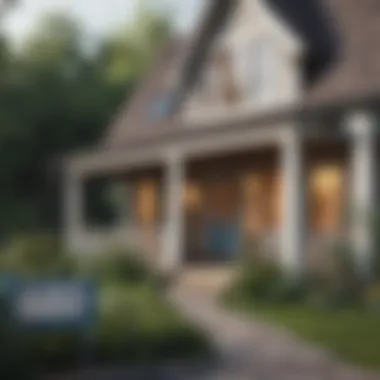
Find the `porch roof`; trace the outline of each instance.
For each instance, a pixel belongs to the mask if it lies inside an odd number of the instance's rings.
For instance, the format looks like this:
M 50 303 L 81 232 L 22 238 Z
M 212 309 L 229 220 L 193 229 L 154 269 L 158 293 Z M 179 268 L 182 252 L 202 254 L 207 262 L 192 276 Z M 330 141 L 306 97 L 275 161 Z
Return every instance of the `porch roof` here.
M 240 147 L 264 144 L 281 138 L 280 131 L 284 125 L 295 119 L 297 114 L 294 109 L 281 109 L 276 113 L 270 112 L 261 114 L 254 117 L 249 114 L 231 118 L 213 118 L 207 122 L 203 122 L 191 124 L 184 124 L 178 123 L 175 128 L 160 129 L 157 133 L 148 135 L 116 147 L 111 147 L 105 144 L 86 150 L 80 150 L 64 158 L 63 163 L 66 168 L 79 172 L 106 174 L 130 167 L 146 167 L 164 163 L 167 158 L 174 154 L 189 155 L 194 155 L 198 154 L 205 155 L 220 151 L 236 150 Z
M 202 120 L 197 123 L 185 123 L 180 120 L 173 126 L 164 129 L 160 128 L 156 132 L 125 143 L 119 146 L 99 145 L 93 149 L 81 150 L 68 156 L 64 160 L 64 165 L 78 172 L 97 173 L 106 174 L 130 167 L 143 167 L 163 164 L 169 155 L 179 153 L 184 155 L 211 154 L 215 151 L 237 150 L 241 147 L 259 145 L 266 142 L 281 139 L 281 130 L 285 126 L 295 122 L 301 127 L 307 127 L 308 123 L 316 120 L 320 117 L 331 112 L 337 112 L 354 107 L 366 107 L 374 101 L 380 98 L 380 93 L 374 93 L 369 96 L 360 98 L 347 98 L 345 102 L 340 101 L 315 104 L 307 107 L 301 104 L 290 107 L 277 108 L 275 112 L 270 110 L 266 112 L 256 113 L 249 111 L 235 115 L 220 116 L 216 115 L 208 120 Z

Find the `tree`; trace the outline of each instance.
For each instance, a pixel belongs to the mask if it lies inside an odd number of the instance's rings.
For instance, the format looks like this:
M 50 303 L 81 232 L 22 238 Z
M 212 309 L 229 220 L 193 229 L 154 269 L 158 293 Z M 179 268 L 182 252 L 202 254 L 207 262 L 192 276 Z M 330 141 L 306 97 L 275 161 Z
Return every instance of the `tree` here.
M 54 182 L 52 187 L 48 181 L 47 170 L 56 157 L 73 149 L 95 143 L 102 135 L 112 115 L 120 103 L 129 95 L 151 60 L 155 50 L 165 35 L 166 25 L 162 18 L 151 15 L 138 18 L 135 24 L 125 29 L 118 35 L 106 38 L 94 54 L 88 54 L 83 45 L 83 35 L 80 25 L 74 20 L 64 15 L 47 15 L 24 45 L 20 53 L 11 52 L 4 40 L 4 59 L 0 59 L 2 66 L 0 78 L 0 159 L 3 164 L 0 173 L 0 234 L 40 227 L 58 226 L 59 216 L 58 184 Z
M 23 48 L 23 53 L 26 59 L 39 66 L 45 69 L 50 66 L 54 66 L 54 69 L 65 71 L 68 64 L 72 64 L 81 59 L 83 54 L 81 44 L 83 37 L 82 31 L 78 22 L 67 16 L 58 13 L 53 13 L 45 16 L 39 24 L 37 28 L 26 41 Z
M 116 82 L 134 81 L 144 73 L 154 57 L 161 43 L 166 39 L 170 32 L 170 24 L 168 19 L 164 16 L 155 14 L 150 11 L 145 9 L 138 12 L 135 22 L 119 32 L 104 41 L 99 52 L 99 62 L 101 65 L 101 71 L 105 76 L 105 80 L 115 83 Z

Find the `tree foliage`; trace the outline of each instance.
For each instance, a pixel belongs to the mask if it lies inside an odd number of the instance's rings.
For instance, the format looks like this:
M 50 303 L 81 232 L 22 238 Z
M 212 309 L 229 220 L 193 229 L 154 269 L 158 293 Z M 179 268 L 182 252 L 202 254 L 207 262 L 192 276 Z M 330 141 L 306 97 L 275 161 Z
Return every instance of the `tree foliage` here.
M 145 12 L 140 15 L 135 23 L 122 31 L 101 41 L 97 50 L 88 53 L 81 25 L 65 15 L 55 14 L 48 15 L 25 42 L 20 51 L 12 51 L 6 38 L 0 39 L 0 163 L 0 235 L 31 228 L 57 226 L 59 215 L 58 199 L 59 195 L 59 176 L 55 169 L 55 159 L 68 151 L 96 142 L 103 134 L 109 120 L 120 102 L 129 95 L 151 60 L 153 53 L 168 32 L 167 22 L 164 18 Z

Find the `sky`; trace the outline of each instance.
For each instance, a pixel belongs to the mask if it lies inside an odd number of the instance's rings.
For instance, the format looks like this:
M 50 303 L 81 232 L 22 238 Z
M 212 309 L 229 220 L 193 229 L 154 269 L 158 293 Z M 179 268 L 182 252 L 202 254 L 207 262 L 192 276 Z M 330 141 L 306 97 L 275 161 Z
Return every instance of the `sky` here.
M 5 21 L 5 29 L 13 38 L 17 42 L 22 41 L 30 32 L 37 23 L 41 16 L 49 12 L 61 11 L 73 14 L 78 20 L 82 22 L 85 29 L 89 36 L 93 38 L 97 38 L 116 30 L 132 20 L 137 9 L 144 1 L 153 5 L 158 8 L 165 9 L 159 4 L 168 5 L 174 9 L 175 23 L 180 29 L 188 29 L 193 24 L 197 17 L 201 4 L 205 0 L 20 0 L 20 4 L 8 15 Z

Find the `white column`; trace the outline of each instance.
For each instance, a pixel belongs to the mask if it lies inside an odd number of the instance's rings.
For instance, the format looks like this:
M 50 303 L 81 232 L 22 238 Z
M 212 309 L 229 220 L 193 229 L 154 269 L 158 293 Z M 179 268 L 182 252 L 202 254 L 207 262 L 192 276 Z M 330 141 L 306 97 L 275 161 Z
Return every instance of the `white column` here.
M 65 245 L 69 251 L 73 251 L 75 253 L 77 246 L 76 242 L 83 228 L 84 223 L 83 218 L 84 209 L 83 198 L 82 180 L 79 174 L 67 169 L 64 181 L 63 206 L 64 227 L 65 241 Z
M 281 149 L 281 162 L 283 178 L 283 212 L 280 253 L 283 269 L 289 274 L 298 276 L 302 273 L 305 263 L 306 248 L 305 246 L 306 236 L 305 219 L 306 212 L 304 168 L 304 162 L 302 140 L 302 136 L 296 126 L 290 126 L 284 132 Z
M 165 168 L 163 192 L 164 202 L 164 226 L 161 258 L 162 269 L 167 272 L 172 272 L 179 268 L 182 263 L 184 246 L 183 242 L 184 236 L 184 212 L 182 199 L 185 177 L 185 172 L 183 158 L 177 154 L 172 154 L 168 156 Z
M 347 116 L 347 125 L 351 138 L 351 207 L 350 230 L 351 242 L 358 267 L 364 274 L 370 274 L 371 258 L 373 251 L 373 218 L 376 211 L 375 195 L 376 181 L 375 165 L 376 155 L 375 120 L 370 113 L 362 112 L 356 112 Z

